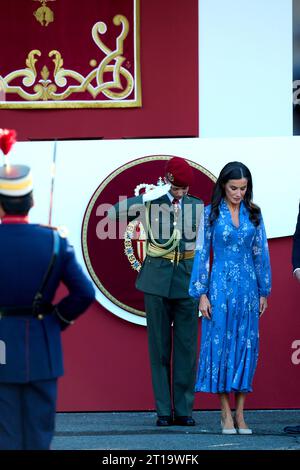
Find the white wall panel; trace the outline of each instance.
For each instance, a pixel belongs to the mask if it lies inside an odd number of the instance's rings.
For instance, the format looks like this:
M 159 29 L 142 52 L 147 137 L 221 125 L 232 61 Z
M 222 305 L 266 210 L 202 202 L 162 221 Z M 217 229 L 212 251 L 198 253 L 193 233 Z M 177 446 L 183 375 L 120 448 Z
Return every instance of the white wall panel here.
M 199 0 L 199 92 L 200 136 L 205 137 L 289 136 L 293 134 L 292 110 L 292 0 Z
M 147 155 L 162 154 L 183 156 L 200 164 L 217 176 L 222 167 L 229 161 L 238 160 L 248 165 L 252 173 L 254 182 L 254 199 L 262 208 L 269 238 L 288 236 L 294 233 L 300 194 L 300 137 L 272 138 L 201 139 L 164 139 L 85 141 L 74 141 L 58 142 L 57 150 L 56 174 L 54 188 L 53 213 L 52 221 L 53 225 L 66 225 L 69 230 L 69 235 L 75 245 L 80 246 L 80 229 L 85 209 L 92 195 L 104 178 L 117 168 L 131 160 Z M 10 155 L 10 162 L 16 164 L 28 164 L 33 169 L 35 206 L 31 212 L 31 221 L 36 222 L 48 223 L 51 179 L 51 170 L 53 154 L 53 142 L 18 142 Z
M 93 193 L 102 181 L 115 169 L 131 160 L 153 154 L 166 154 L 183 156 L 200 164 L 217 176 L 222 167 L 229 161 L 238 160 L 248 165 L 253 175 L 254 185 L 254 199 L 262 208 L 269 238 L 288 236 L 294 232 L 299 200 L 300 174 L 300 159 L 299 155 L 300 137 L 285 138 L 189 139 L 118 140 L 62 142 L 58 143 L 53 220 L 54 224 L 68 226 L 71 238 L 77 246 L 80 241 L 80 227 L 86 207 Z

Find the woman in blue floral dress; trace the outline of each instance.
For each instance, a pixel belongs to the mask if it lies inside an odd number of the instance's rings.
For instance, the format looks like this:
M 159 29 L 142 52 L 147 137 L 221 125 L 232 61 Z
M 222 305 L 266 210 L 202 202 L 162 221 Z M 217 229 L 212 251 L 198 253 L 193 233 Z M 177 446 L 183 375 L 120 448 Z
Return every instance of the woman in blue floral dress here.
M 247 392 L 252 391 L 252 382 L 257 363 L 259 346 L 259 318 L 267 307 L 267 298 L 271 289 L 271 273 L 267 240 L 260 208 L 252 202 L 252 178 L 249 169 L 241 162 L 230 162 L 222 170 L 214 188 L 211 204 L 205 208 L 204 227 L 200 227 L 190 287 L 190 295 L 199 299 L 199 310 L 203 313 L 201 347 L 196 387 L 196 391 L 218 393 L 221 401 L 221 426 L 223 434 L 252 434 L 245 422 L 243 411 Z M 234 420 L 231 412 L 229 394 L 234 391 L 236 405 Z M 212 266 L 210 271 L 210 254 L 212 248 L 213 254 Z

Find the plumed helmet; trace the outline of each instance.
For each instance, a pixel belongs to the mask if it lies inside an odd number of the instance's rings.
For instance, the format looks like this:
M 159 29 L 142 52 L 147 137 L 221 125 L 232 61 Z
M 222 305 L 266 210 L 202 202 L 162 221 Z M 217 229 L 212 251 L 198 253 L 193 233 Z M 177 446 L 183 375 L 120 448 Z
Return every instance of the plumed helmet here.
M 33 188 L 32 176 L 30 168 L 24 165 L 11 165 L 8 161 L 7 155 L 16 141 L 16 134 L 15 130 L 9 129 L 0 129 L 0 146 L 5 158 L 5 164 L 0 169 L 0 195 L 15 197 L 25 196 L 31 192 Z

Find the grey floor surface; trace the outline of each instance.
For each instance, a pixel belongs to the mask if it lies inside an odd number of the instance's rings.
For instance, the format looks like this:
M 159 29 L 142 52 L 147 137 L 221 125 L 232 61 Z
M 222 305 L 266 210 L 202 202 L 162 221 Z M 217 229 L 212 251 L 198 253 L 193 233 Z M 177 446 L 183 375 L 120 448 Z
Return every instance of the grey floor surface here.
M 300 435 L 288 435 L 283 432 L 283 428 L 288 425 L 300 424 L 300 410 L 268 410 L 264 411 L 246 411 L 246 421 L 253 430 L 253 434 L 249 436 L 239 435 L 222 435 L 220 427 L 220 413 L 216 411 L 196 411 L 193 415 L 196 421 L 196 427 L 173 426 L 165 428 L 160 428 L 155 425 L 156 415 L 152 412 L 122 412 L 100 413 L 57 413 L 56 431 L 52 446 L 52 450 L 215 450 L 300 450 Z

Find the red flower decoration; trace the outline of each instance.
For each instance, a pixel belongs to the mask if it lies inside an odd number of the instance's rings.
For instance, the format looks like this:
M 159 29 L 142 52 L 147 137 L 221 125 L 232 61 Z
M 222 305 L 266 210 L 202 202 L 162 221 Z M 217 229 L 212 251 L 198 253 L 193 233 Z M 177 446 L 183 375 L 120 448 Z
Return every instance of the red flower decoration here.
M 0 147 L 5 156 L 6 155 L 7 155 L 16 141 L 16 131 L 11 129 L 0 129 Z

